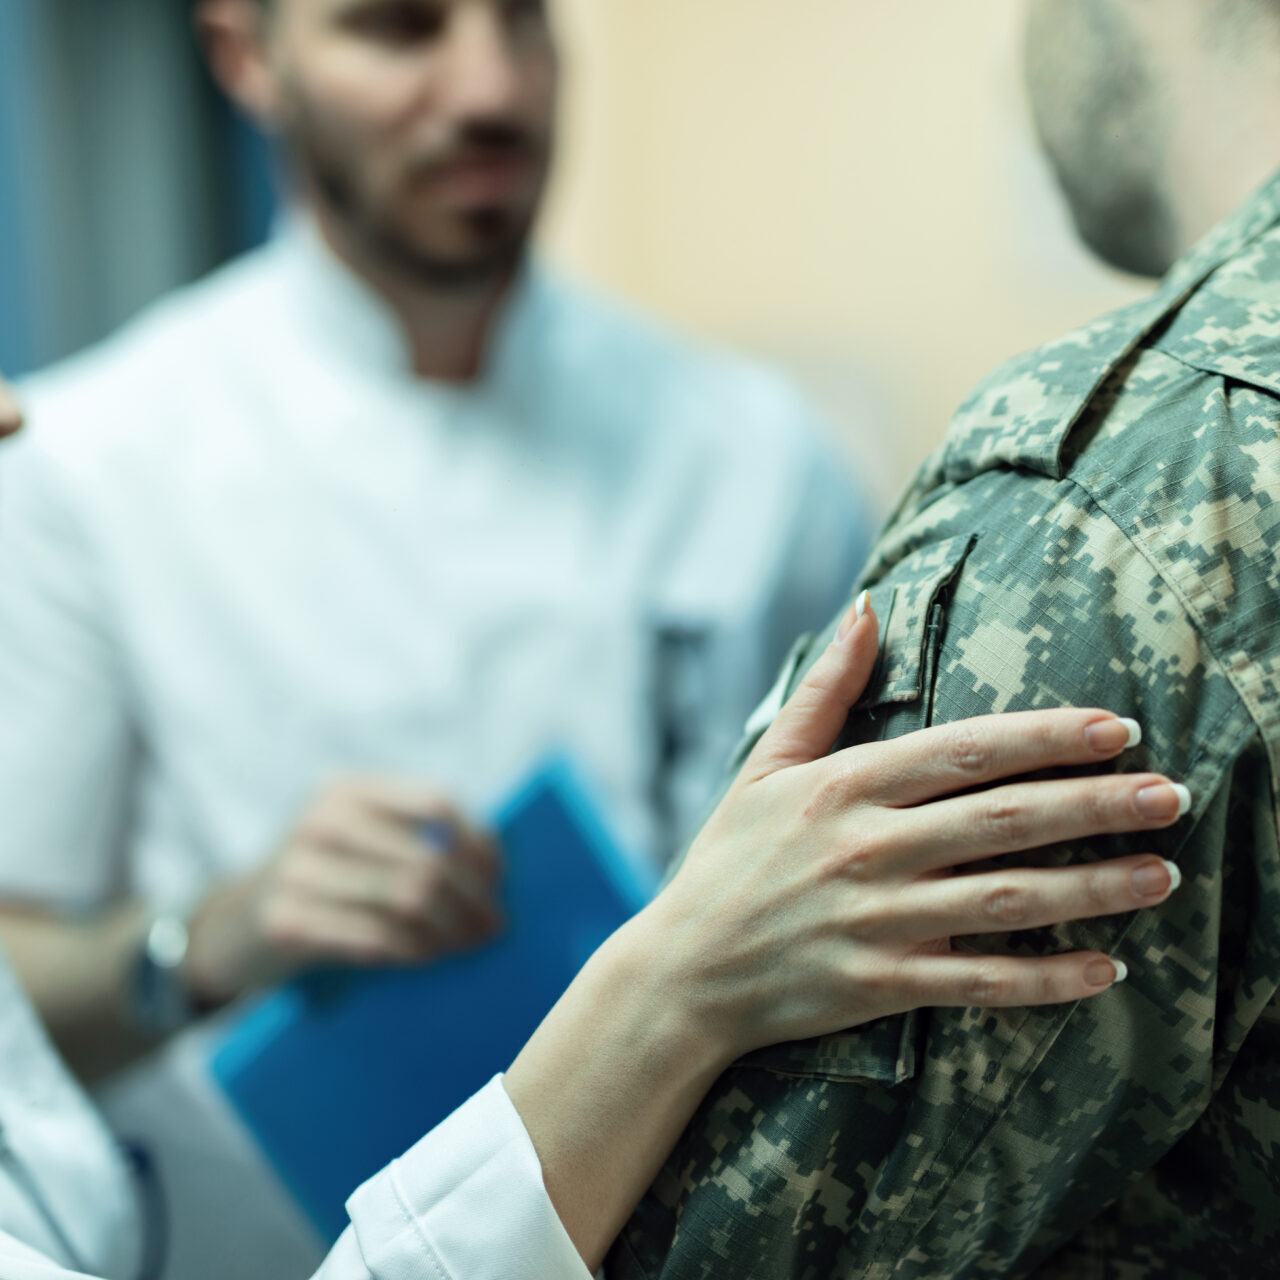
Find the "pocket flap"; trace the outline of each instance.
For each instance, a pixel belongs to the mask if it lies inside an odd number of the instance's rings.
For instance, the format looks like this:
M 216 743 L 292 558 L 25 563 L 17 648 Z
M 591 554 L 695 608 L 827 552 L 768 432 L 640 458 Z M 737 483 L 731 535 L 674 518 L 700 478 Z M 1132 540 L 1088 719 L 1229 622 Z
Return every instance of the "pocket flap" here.
M 754 1052 L 742 1060 L 740 1065 L 761 1067 L 782 1074 L 838 1080 L 863 1079 L 888 1084 L 897 1084 L 914 1077 L 917 1066 L 918 1012 L 886 1018 L 850 1030 L 810 1040 L 776 1045 Z
M 867 708 L 890 703 L 905 703 L 917 700 L 922 694 L 929 634 L 929 619 L 934 606 L 959 572 L 978 535 L 963 535 L 932 545 L 902 560 L 870 591 L 872 604 L 881 620 L 881 652 L 878 666 L 857 706 Z

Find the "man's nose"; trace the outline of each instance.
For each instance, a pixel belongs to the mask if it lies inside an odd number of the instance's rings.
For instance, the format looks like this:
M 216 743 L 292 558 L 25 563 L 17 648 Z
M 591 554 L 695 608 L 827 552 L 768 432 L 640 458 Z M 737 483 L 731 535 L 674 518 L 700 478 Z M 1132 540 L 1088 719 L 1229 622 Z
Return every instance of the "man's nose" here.
M 443 97 L 451 112 L 461 117 L 504 115 L 517 104 L 520 93 L 520 74 L 513 47 L 500 6 L 488 3 L 473 3 L 460 5 L 447 39 L 441 87 Z

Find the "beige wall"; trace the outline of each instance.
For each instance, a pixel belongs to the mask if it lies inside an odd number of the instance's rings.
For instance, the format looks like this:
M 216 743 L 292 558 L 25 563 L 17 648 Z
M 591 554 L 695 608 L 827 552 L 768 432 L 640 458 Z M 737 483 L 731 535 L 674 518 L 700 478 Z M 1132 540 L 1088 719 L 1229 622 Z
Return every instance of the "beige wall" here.
M 1142 293 L 1145 285 L 1105 272 L 1075 246 L 1059 203 L 1031 142 L 1016 66 L 1021 0 L 558 0 L 570 81 L 561 172 L 544 236 L 551 254 L 568 267 L 702 334 L 753 350 L 791 369 L 825 406 L 849 453 L 886 500 L 940 437 L 951 411 L 975 381 L 1000 360 Z

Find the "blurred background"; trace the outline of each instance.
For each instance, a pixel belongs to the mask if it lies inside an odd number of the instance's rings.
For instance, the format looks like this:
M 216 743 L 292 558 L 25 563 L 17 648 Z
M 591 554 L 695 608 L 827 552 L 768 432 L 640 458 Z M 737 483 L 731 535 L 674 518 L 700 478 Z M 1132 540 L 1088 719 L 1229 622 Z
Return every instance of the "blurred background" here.
M 998 361 L 1140 294 L 1147 286 L 1103 270 L 1077 248 L 1031 138 L 1016 67 L 1020 0 L 911 0 L 556 0 L 570 72 L 556 189 L 542 231 L 545 251 L 564 267 L 695 332 L 755 353 L 791 371 L 824 408 L 848 456 L 883 507 L 940 434 L 965 391 Z M 191 34 L 186 0 L 0 0 L 0 367 L 19 375 L 92 342 L 165 290 L 197 276 L 269 234 L 274 201 L 269 152 L 223 105 L 206 79 Z

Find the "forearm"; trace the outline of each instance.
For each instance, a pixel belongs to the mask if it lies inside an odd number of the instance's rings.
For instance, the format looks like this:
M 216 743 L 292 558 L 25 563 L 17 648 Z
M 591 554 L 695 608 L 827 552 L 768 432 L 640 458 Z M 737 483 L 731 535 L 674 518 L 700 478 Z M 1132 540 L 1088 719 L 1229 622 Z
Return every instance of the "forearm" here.
M 155 1045 L 132 1024 L 127 1001 L 128 981 L 142 943 L 148 917 L 144 906 L 130 903 L 83 923 L 67 921 L 44 912 L 7 906 L 0 910 L 0 942 L 61 1054 L 82 1078 L 92 1080 L 130 1063 Z
M 736 1055 L 710 1019 L 702 1018 L 678 968 L 656 943 L 661 935 L 646 912 L 608 941 L 594 957 L 529 1042 L 505 1077 L 505 1086 L 528 1131 L 540 1160 L 548 1193 L 567 1232 L 590 1270 L 594 1270 L 661 1166 L 708 1089 Z

